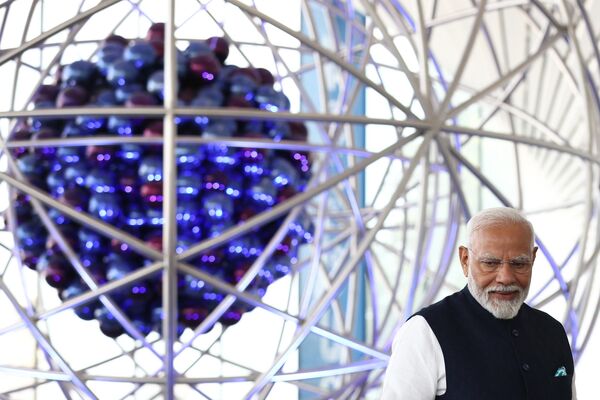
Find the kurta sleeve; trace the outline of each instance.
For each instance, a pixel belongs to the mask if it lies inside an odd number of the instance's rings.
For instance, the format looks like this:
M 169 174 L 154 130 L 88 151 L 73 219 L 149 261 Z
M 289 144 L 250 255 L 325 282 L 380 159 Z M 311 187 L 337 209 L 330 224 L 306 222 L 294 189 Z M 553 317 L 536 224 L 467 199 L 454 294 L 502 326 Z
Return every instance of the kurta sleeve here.
M 433 400 L 436 396 L 446 392 L 446 378 L 443 354 L 439 342 L 425 319 L 420 316 L 415 316 L 403 324 L 399 330 L 393 342 L 391 357 L 386 372 L 381 400 Z

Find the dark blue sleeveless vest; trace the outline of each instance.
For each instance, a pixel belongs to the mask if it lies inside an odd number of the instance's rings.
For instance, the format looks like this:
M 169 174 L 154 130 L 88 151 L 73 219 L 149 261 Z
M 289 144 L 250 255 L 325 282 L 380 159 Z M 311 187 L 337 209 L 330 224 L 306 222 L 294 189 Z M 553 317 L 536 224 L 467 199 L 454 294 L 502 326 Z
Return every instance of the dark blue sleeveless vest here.
M 440 343 L 445 363 L 447 387 L 446 393 L 436 398 L 447 400 L 570 400 L 572 395 L 571 388 L 573 372 L 573 360 L 567 337 L 561 324 L 547 314 L 524 304 L 515 318 L 508 320 L 497 319 L 476 301 L 466 288 L 416 313 L 425 318 Z

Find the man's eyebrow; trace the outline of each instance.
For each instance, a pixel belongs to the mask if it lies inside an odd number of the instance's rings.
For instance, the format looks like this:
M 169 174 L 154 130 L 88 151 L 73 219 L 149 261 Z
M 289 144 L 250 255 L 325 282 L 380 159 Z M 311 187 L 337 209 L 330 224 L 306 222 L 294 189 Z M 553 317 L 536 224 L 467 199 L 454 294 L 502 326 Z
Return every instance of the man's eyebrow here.
M 496 255 L 488 253 L 483 253 L 482 255 L 481 253 L 481 258 L 499 260 L 503 259 L 502 258 Z
M 512 260 L 510 261 L 530 261 L 531 259 L 531 257 L 527 255 L 520 255 L 510 259 Z
M 484 253 L 481 255 L 481 259 L 494 260 L 502 260 L 502 257 L 492 254 L 488 253 Z M 513 261 L 529 261 L 531 260 L 530 256 L 526 255 L 527 254 L 523 254 L 511 258 L 508 260 Z

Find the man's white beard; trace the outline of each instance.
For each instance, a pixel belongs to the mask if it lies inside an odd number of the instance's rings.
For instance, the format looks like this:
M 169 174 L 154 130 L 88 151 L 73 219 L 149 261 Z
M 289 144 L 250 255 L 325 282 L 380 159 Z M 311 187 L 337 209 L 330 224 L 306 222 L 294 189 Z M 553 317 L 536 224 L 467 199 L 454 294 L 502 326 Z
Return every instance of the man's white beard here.
M 475 282 L 470 272 L 468 275 L 468 287 L 471 293 L 478 303 L 488 311 L 495 317 L 499 319 L 511 319 L 515 317 L 528 295 L 529 287 L 524 289 L 516 285 L 491 285 L 485 288 L 480 288 Z M 517 291 L 517 297 L 511 300 L 502 300 L 491 297 L 489 293 L 493 291 Z

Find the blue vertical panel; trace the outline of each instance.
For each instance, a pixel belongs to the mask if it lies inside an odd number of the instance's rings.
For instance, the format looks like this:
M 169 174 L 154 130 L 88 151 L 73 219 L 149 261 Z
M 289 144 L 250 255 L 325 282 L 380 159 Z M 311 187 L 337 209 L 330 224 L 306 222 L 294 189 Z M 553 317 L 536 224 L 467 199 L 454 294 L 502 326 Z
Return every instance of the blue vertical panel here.
M 335 50 L 336 36 L 340 43 L 350 36 L 351 43 L 345 43 L 345 46 L 354 47 L 364 40 L 364 34 L 355 30 L 349 36 L 347 30 L 352 28 L 349 23 L 352 19 L 364 25 L 364 16 L 353 14 L 353 10 L 348 9 L 352 6 L 333 0 L 329 7 L 339 7 L 340 14 L 327 13 L 322 5 L 310 4 L 314 19 L 316 32 L 320 44 L 329 49 Z M 340 345 L 314 335 L 309 335 L 300 347 L 299 362 L 301 370 L 320 368 L 337 364 L 344 348 Z M 354 323 L 352 334 L 357 341 L 365 341 L 366 337 L 366 291 L 365 266 L 360 264 L 357 268 L 357 283 Z M 325 109 L 319 94 L 321 90 L 316 69 L 303 73 L 301 80 L 316 109 L 321 110 Z M 339 86 L 337 79 L 326 79 L 330 83 L 325 96 L 333 107 L 345 88 Z M 340 382 L 337 377 L 310 380 L 306 383 L 328 390 L 339 389 Z M 365 115 L 365 90 L 362 86 L 350 111 L 352 115 Z M 364 172 L 357 176 L 358 184 L 356 190 L 358 206 L 363 208 L 365 200 Z M 365 148 L 365 126 L 355 126 L 354 131 L 355 148 Z M 323 264 L 331 265 L 345 249 L 342 245 L 337 249 L 323 254 Z M 318 326 L 336 331 L 333 314 L 329 311 L 319 322 Z M 348 301 L 348 290 L 345 286 L 338 296 L 340 307 L 344 309 Z M 303 52 L 301 61 L 303 67 L 314 64 L 314 56 Z M 300 400 L 316 399 L 319 396 L 300 390 Z M 308 273 L 304 270 L 300 280 L 300 294 L 303 291 Z M 315 131 L 311 131 L 309 135 L 314 142 L 321 142 Z M 351 356 L 353 361 L 360 359 L 363 354 L 352 351 Z M 328 200 L 328 207 L 337 207 L 331 195 Z M 303 15 L 302 26 L 303 32 L 307 32 L 307 22 Z M 353 59 L 348 61 L 356 64 L 361 54 L 355 53 Z M 358 84 L 357 79 L 353 78 L 345 83 Z M 342 164 L 348 164 L 348 160 L 342 157 Z M 325 74 L 335 71 L 325 68 Z M 335 32 L 330 31 L 332 21 Z M 303 111 L 310 111 L 303 105 Z

